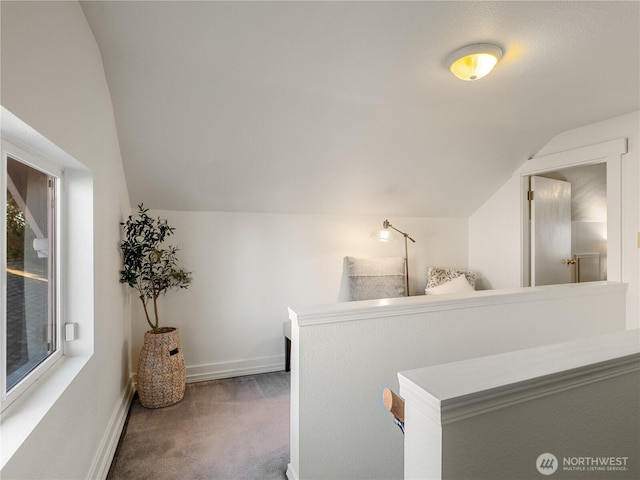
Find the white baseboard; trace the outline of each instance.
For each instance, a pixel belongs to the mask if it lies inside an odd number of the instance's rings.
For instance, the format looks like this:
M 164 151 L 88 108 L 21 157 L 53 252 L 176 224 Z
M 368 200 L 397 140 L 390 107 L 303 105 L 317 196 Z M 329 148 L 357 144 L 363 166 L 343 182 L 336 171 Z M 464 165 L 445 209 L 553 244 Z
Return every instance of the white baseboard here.
M 118 445 L 119 440 L 125 424 L 132 399 L 135 390 L 132 377 L 130 377 L 128 384 L 120 400 L 114 409 L 111 416 L 106 430 L 102 438 L 96 455 L 93 461 L 87 478 L 94 479 L 106 479 Z
M 275 355 L 267 357 L 258 357 L 251 359 L 235 361 L 221 362 L 200 365 L 186 366 L 186 383 L 193 383 L 242 376 L 283 371 L 285 368 L 284 355 Z M 137 380 L 137 373 L 132 373 L 133 385 L 133 389 L 136 390 Z
M 291 463 L 290 462 L 287 466 L 286 475 L 287 479 L 290 480 L 299 480 L 299 477 L 297 472 Z
M 187 383 L 191 383 L 212 380 L 280 371 L 285 369 L 283 354 L 265 357 L 258 357 L 250 359 L 235 361 L 221 362 L 209 364 L 190 366 L 186 366 L 186 379 Z

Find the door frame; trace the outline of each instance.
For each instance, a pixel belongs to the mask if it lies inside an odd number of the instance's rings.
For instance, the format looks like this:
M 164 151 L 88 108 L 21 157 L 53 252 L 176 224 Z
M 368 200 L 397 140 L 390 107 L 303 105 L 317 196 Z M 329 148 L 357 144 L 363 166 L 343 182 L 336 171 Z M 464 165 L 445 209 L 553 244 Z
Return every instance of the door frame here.
M 622 172 L 621 166 L 622 155 L 627 153 L 627 138 L 621 138 L 605 142 L 553 154 L 532 158 L 516 171 L 515 175 L 520 177 L 521 227 L 521 254 L 520 258 L 521 266 L 521 287 L 530 286 L 530 239 L 529 216 L 529 203 L 527 195 L 529 188 L 529 176 L 538 175 L 569 167 L 601 163 L 606 163 L 607 189 L 607 281 L 621 281 L 622 275 Z

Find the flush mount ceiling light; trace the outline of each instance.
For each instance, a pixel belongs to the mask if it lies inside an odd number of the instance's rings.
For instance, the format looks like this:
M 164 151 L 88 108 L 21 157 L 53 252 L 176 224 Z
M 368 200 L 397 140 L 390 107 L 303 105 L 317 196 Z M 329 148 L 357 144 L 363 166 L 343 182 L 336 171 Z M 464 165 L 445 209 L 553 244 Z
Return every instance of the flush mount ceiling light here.
M 493 68 L 497 62 L 502 56 L 502 49 L 495 44 L 481 43 L 465 46 L 455 51 L 446 59 L 446 64 L 451 72 L 461 80 L 472 81 L 479 79 L 487 75 Z

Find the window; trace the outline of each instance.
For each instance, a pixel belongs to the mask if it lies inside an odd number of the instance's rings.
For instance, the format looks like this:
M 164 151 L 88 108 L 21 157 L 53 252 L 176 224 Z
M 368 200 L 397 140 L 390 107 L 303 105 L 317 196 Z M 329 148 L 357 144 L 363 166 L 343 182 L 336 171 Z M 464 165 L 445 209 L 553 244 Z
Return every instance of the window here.
M 3 296 L 2 335 L 3 348 L 2 363 L 2 399 L 3 407 L 9 404 L 63 354 L 60 331 L 58 266 L 59 262 L 58 237 L 58 193 L 60 186 L 60 172 L 43 161 L 5 142 L 3 148 L 4 202 L 6 213 L 3 225 L 5 242 L 3 261 L 5 267 Z
M 0 436 L 2 443 L 0 458 L 0 471 L 7 464 L 78 376 L 94 354 L 94 203 L 93 172 L 84 165 L 9 111 L 0 105 L 0 201 L 5 212 L 0 218 L 0 233 L 2 240 L 0 247 L 0 395 L 2 415 L 0 415 Z M 46 354 L 28 356 L 21 381 L 6 377 L 8 363 L 6 286 L 7 248 L 7 207 L 10 193 L 18 211 L 8 212 L 16 217 L 17 227 L 33 228 L 29 222 L 30 214 L 36 223 L 39 213 L 31 210 L 31 201 L 27 199 L 22 207 L 9 188 L 21 191 L 19 185 L 9 186 L 8 168 L 14 161 L 30 175 L 42 174 L 46 178 L 49 213 L 47 220 L 46 242 L 37 242 L 37 249 L 33 249 L 33 241 L 23 241 L 22 249 L 41 264 L 46 263 L 46 294 L 47 310 L 46 324 L 47 334 L 42 333 L 40 339 L 47 338 Z M 61 336 L 62 326 L 68 326 L 75 332 L 73 341 Z M 13 172 L 11 182 L 16 182 Z

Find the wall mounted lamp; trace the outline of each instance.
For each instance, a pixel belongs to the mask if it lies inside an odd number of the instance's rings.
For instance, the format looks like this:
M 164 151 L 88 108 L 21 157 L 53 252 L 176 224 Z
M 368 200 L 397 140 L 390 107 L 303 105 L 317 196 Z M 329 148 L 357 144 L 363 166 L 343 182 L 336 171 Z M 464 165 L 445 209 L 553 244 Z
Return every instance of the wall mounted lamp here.
M 494 44 L 482 43 L 465 46 L 451 53 L 446 60 L 446 64 L 451 72 L 459 79 L 467 81 L 474 81 L 487 75 L 501 58 L 503 53 L 501 48 Z
M 382 229 L 372 232 L 370 236 L 373 239 L 383 242 L 389 242 L 396 241 L 396 238 L 390 230 L 394 230 L 404 236 L 405 258 L 405 286 L 406 296 L 409 296 L 409 281 L 408 258 L 408 239 L 415 244 L 415 240 L 406 233 L 394 227 L 388 220 L 384 220 Z

